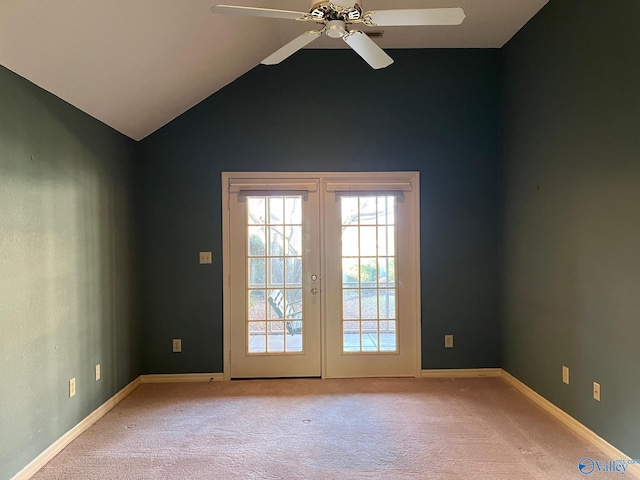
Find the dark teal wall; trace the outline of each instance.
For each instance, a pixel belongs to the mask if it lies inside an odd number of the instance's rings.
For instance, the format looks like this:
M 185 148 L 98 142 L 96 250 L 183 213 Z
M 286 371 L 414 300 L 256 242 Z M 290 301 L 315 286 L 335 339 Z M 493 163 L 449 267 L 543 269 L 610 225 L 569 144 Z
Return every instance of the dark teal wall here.
M 395 63 L 385 70 L 373 71 L 351 51 L 301 51 L 277 67 L 257 67 L 143 141 L 143 269 L 143 373 L 222 372 L 221 171 L 333 171 L 418 170 L 421 174 L 421 230 L 423 354 L 423 368 L 499 367 L 499 254 L 501 185 L 500 180 L 500 52 L 496 50 L 391 50 Z M 213 250 L 213 266 L 197 265 L 199 250 Z M 183 354 L 171 354 L 172 337 L 183 338 Z M 443 349 L 445 333 L 457 335 L 454 350 Z
M 636 133 L 640 111 L 638 1 L 553 0 L 502 50 L 420 50 L 390 52 L 397 63 L 375 73 L 350 51 L 302 51 L 277 67 L 258 67 L 137 145 L 0 66 L 0 433 L 0 479 L 10 477 L 140 373 L 222 372 L 221 171 L 323 171 L 418 170 L 421 174 L 421 252 L 424 368 L 502 367 L 628 454 L 640 458 L 639 416 L 634 401 L 639 398 L 640 226 L 640 136 Z M 197 265 L 197 251 L 213 250 L 213 266 Z M 602 384 L 602 402 L 591 400 L 591 382 Z M 561 365 L 571 367 L 571 386 L 560 383 Z M 443 334 L 456 334 L 456 349 L 443 349 Z M 78 396 L 68 399 L 67 381 L 76 376 Z M 170 353 L 173 337 L 183 338 L 183 354 Z M 93 366 L 101 362 L 103 380 L 93 381 Z
M 57 98 L 0 66 L 0 479 L 10 478 L 59 438 L 138 375 L 140 343 L 133 256 L 135 247 L 133 190 L 136 144 Z M 73 377 L 77 380 L 77 395 L 68 399 L 68 380 Z M 93 369 L 98 362 L 102 367 L 102 381 L 95 382 Z
M 505 47 L 505 148 L 504 309 L 503 361 L 505 369 L 633 458 L 640 458 L 640 411 L 637 404 L 640 397 L 640 243 L 640 55 L 639 1 L 633 0 L 606 2 L 599 0 L 553 0 Z M 592 384 L 595 380 L 602 385 L 602 402 L 592 400 Z M 561 383 L 561 365 L 569 365 L 571 382 L 568 386 Z

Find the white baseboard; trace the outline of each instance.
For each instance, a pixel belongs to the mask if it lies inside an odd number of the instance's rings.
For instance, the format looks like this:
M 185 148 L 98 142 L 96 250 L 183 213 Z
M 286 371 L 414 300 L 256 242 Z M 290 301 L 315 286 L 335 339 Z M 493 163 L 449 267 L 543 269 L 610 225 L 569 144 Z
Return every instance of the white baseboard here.
M 143 375 L 138 377 L 109 399 L 86 417 L 79 423 L 56 441 L 14 476 L 11 480 L 28 480 L 68 445 L 107 413 L 137 388 L 141 383 L 163 383 L 196 382 L 223 381 L 223 373 L 203 373 L 205 374 L 147 375 Z
M 194 373 L 192 374 L 158 374 L 142 375 L 140 378 L 142 383 L 176 383 L 199 382 L 224 381 L 223 373 Z
M 222 373 L 199 373 L 189 374 L 141 375 L 113 396 L 55 442 L 14 476 L 11 480 L 27 480 L 31 477 L 62 450 L 137 388 L 141 383 L 172 383 L 221 381 L 225 379 Z M 612 459 L 631 460 L 628 456 L 576 420 L 504 370 L 500 368 L 482 368 L 478 369 L 451 369 L 421 370 L 422 378 L 459 378 L 482 377 L 500 377 L 547 412 L 559 420 L 571 430 L 598 448 Z M 640 464 L 628 465 L 626 474 L 633 478 L 640 480 Z
M 502 368 L 480 368 L 476 369 L 432 369 L 422 370 L 421 374 L 422 378 L 457 378 L 480 377 L 500 377 L 502 372 Z
M 133 392 L 141 384 L 140 377 L 138 377 L 118 392 L 86 417 L 74 427 L 66 433 L 45 450 L 13 477 L 12 480 L 26 480 L 30 478 L 67 446 L 113 408 L 121 401 Z
M 483 368 L 479 369 L 436 369 L 422 370 L 422 378 L 457 378 L 480 377 L 500 377 L 548 413 L 559 420 L 572 431 L 602 451 L 605 455 L 614 460 L 631 460 L 631 458 L 589 429 L 578 421 L 501 368 Z M 627 468 L 625 476 L 640 480 L 640 464 L 630 464 Z
M 500 369 L 502 378 L 508 383 L 548 413 L 558 419 L 566 426 L 575 433 L 599 449 L 612 460 L 632 460 L 629 456 L 625 454 L 602 438 L 565 412 L 553 404 L 516 378 L 504 370 Z M 625 477 L 632 477 L 640 480 L 640 464 L 633 464 L 628 466 Z

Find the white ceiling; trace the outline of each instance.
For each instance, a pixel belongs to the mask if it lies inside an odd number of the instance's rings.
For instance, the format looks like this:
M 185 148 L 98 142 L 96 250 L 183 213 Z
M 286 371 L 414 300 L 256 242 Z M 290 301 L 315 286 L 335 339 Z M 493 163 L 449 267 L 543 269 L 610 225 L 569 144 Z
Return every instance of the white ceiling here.
M 22 76 L 131 138 L 140 140 L 259 64 L 262 59 L 304 31 L 315 29 L 314 23 L 285 20 L 216 15 L 210 13 L 210 7 L 218 3 L 307 11 L 312 2 L 304 0 L 109 0 L 0 0 L 0 64 Z M 383 37 L 373 39 L 383 48 L 500 48 L 549 0 L 361 0 L 364 10 L 411 8 L 462 7 L 467 16 L 461 26 L 421 27 L 385 27 Z M 311 48 L 346 48 L 345 42 L 324 37 L 312 43 Z M 361 61 L 354 52 L 354 61 Z

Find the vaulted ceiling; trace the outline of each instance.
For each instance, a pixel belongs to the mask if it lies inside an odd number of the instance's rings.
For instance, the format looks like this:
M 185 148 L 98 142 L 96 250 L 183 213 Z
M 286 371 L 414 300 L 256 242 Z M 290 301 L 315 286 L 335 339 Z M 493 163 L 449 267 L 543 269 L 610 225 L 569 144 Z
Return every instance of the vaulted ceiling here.
M 304 31 L 314 29 L 308 23 L 277 19 L 253 18 L 212 14 L 209 8 L 218 3 L 302 11 L 308 11 L 312 2 L 305 0 L 107 0 L 1 0 L 0 5 L 0 64 L 20 75 L 129 137 L 140 140 L 259 64 L 261 60 Z M 467 17 L 460 26 L 416 27 L 384 27 L 382 36 L 373 38 L 382 48 L 500 48 L 531 18 L 546 4 L 546 0 L 360 0 L 363 10 L 418 8 L 463 7 Z M 347 48 L 346 43 L 324 36 L 312 44 L 312 48 Z M 354 62 L 363 61 L 354 53 Z

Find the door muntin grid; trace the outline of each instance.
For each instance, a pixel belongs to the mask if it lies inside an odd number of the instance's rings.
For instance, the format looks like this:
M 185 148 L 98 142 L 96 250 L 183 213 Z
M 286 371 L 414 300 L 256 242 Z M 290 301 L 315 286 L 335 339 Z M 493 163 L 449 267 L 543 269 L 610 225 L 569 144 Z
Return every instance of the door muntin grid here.
M 342 236 L 341 240 L 342 302 L 342 353 L 397 353 L 398 349 L 396 300 L 397 296 L 396 275 L 396 196 L 340 196 Z
M 303 271 L 302 219 L 303 197 L 292 195 L 269 195 L 267 196 L 246 196 L 247 260 L 246 316 L 247 326 L 246 353 L 255 355 L 276 354 L 304 354 L 304 323 L 302 287 Z

